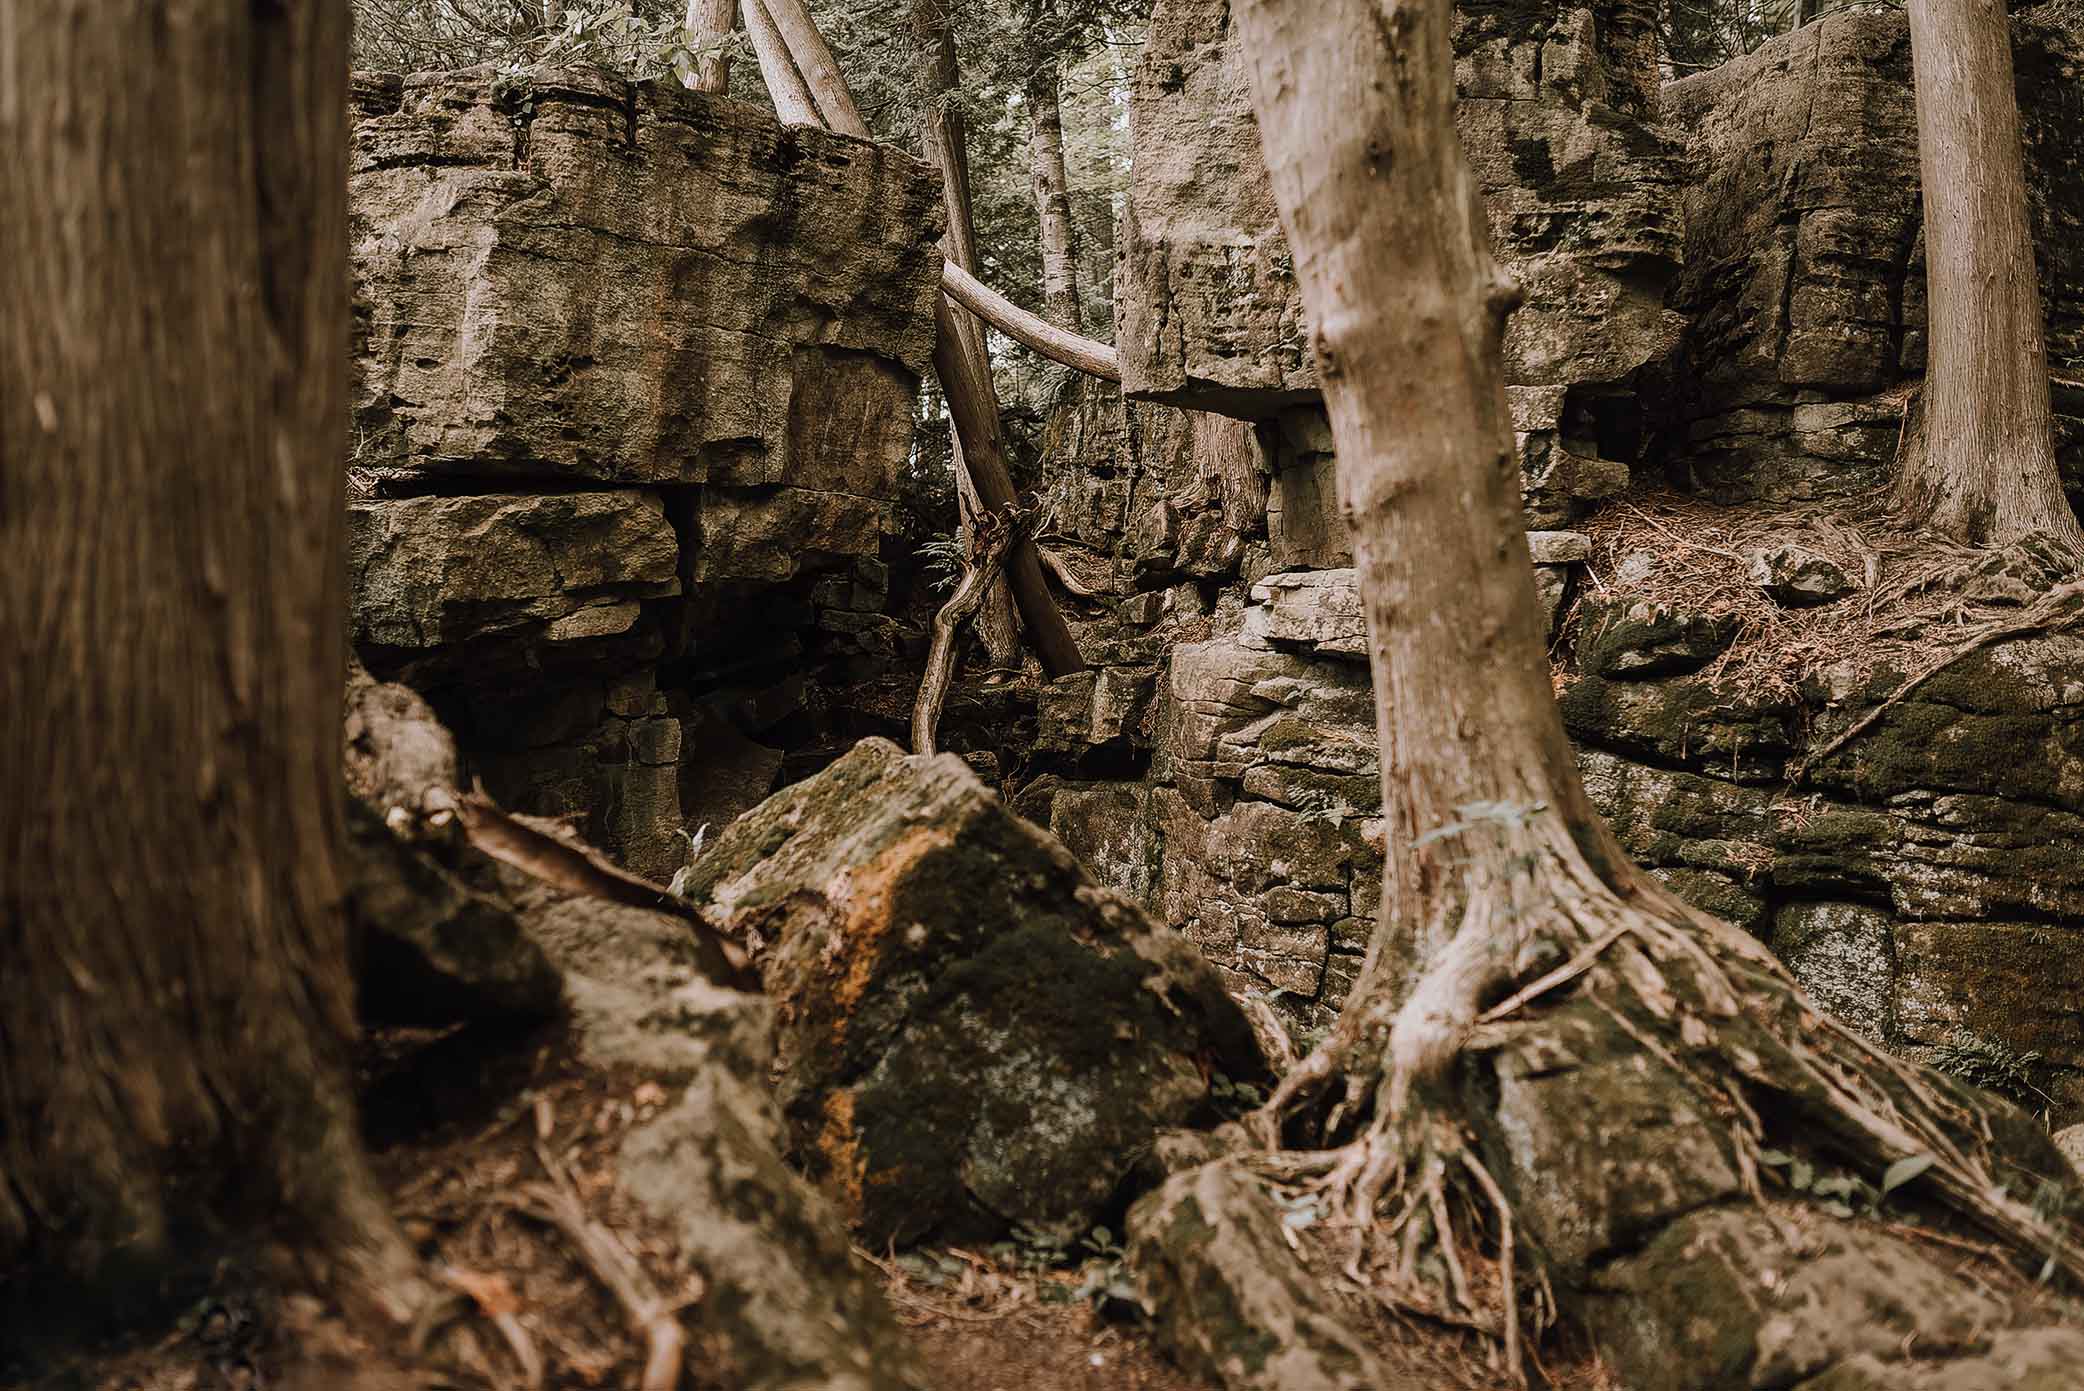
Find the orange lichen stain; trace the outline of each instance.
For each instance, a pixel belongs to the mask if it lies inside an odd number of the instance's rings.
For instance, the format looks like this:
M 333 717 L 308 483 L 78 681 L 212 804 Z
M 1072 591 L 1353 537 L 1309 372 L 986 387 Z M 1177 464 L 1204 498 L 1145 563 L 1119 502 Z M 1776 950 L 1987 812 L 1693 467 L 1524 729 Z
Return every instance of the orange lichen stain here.
M 899 887 L 923 859 L 954 844 L 951 830 L 922 825 L 902 836 L 867 864 L 853 870 L 834 898 L 846 914 L 826 952 L 829 967 L 837 977 L 833 984 L 835 1042 L 844 1034 L 846 1024 L 871 985 L 887 939 L 911 926 L 894 920 L 893 905 Z
M 837 1191 L 849 1212 L 857 1213 L 861 1210 L 865 1161 L 860 1152 L 860 1136 L 854 1125 L 854 1092 L 840 1088 L 827 1095 L 822 1104 L 822 1121 L 814 1147 L 825 1164 L 829 1186 Z

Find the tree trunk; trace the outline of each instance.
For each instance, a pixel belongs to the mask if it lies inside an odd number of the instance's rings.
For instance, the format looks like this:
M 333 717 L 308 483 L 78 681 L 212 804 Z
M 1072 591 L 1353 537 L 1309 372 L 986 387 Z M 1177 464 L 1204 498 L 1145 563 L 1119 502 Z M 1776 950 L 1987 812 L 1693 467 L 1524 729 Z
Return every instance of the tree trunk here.
M 961 84 L 952 27 L 942 0 L 912 0 L 911 25 L 921 58 L 919 81 L 922 98 L 922 151 L 927 161 L 942 170 L 948 227 L 941 246 L 947 261 L 974 276 L 978 269 L 963 113 L 954 100 Z M 965 361 L 953 388 L 937 348 L 936 367 L 951 405 L 952 452 L 958 468 L 968 470 L 985 511 L 999 511 L 1014 500 L 1010 472 L 1005 468 L 999 409 L 983 328 L 975 315 L 944 297 L 938 319 L 943 340 L 950 337 Z M 1022 658 L 1015 611 L 1026 615 L 1035 604 L 1027 593 L 1016 606 L 1012 585 L 1033 586 L 1048 597 L 1032 542 L 1023 537 L 1007 563 L 1007 576 L 991 582 L 975 622 L 993 668 L 1019 670 Z M 1055 659 L 1043 654 L 1044 667 L 1054 676 L 1082 668 L 1068 634 L 1052 604 L 1042 624 L 1052 630 L 1044 637 L 1031 615 L 1027 625 L 1037 636 L 1038 655 L 1047 646 L 1058 650 Z M 974 540 L 967 511 L 959 524 L 959 539 L 967 553 Z M 981 394 L 958 413 L 954 406 L 957 392 Z M 981 476 L 989 471 L 1004 475 L 1004 486 Z M 990 430 L 979 434 L 988 418 Z
M 1919 413 L 1922 429 L 1907 430 L 1894 493 L 1905 516 L 1973 544 L 2004 544 L 2031 532 L 2047 532 L 2073 552 L 2084 553 L 2084 534 L 2064 497 L 2055 463 L 2044 325 L 2027 204 L 2010 32 L 2004 0 L 1909 0 L 1918 121 L 1928 284 L 1928 368 Z
M 1058 67 L 1053 57 L 1038 62 L 1027 80 L 1025 95 L 1031 118 L 1032 186 L 1038 214 L 1045 317 L 1074 330 L 1082 328 L 1077 281 L 1077 249 L 1069 195 L 1062 124 Z
M 1376 693 L 1387 851 L 1382 913 L 1367 960 L 1332 1037 L 1284 1080 L 1253 1128 L 1268 1144 L 1294 1134 L 1310 1148 L 1262 1161 L 1308 1188 L 1359 1241 L 1348 1257 L 1388 1301 L 1498 1336 L 1510 1369 L 1520 1371 L 1520 1324 L 1544 1322 L 1549 1281 L 1526 1257 L 1578 1248 L 1585 1205 L 1680 1174 L 1652 1212 L 1630 1216 L 1641 1244 L 1712 1206 L 1750 1222 L 1774 1147 L 1820 1152 L 1876 1185 L 1899 1159 L 1930 1157 L 1919 1191 L 1977 1222 L 2035 1265 L 2050 1251 L 2084 1273 L 2061 1228 L 2001 1188 L 1993 1128 L 1952 1083 L 1889 1057 L 1819 1013 L 1757 941 L 1687 906 L 1630 862 L 1587 801 L 1552 698 L 1500 363 L 1503 327 L 1517 294 L 1492 257 L 1476 182 L 1455 135 L 1451 0 L 1244 0 L 1237 6 L 1269 170 L 1294 262 L 1337 448 L 1341 504 L 1351 523 Z M 1584 1074 L 1573 1110 L 1595 1097 L 1617 1058 L 1657 1121 L 1543 1120 L 1526 1078 Z M 1347 1086 L 1329 1113 L 1299 1108 L 1336 1080 Z M 1681 1135 L 1712 1132 L 1713 1159 L 1680 1152 Z M 1553 1283 L 1564 1292 L 1588 1279 L 1588 1254 Z
M 182 0 L 8 0 L 0 10 L 0 245 L 0 680 L 0 947 L 0 1270 L 21 1259 L 44 1275 L 0 1298 L 8 1313 L 43 1334 L 150 1290 L 265 1222 L 337 1266 L 344 1290 L 402 1317 L 424 1292 L 360 1152 L 343 1055 L 354 1026 L 340 878 L 346 292 L 347 7 Z M 29 1331 L 0 1315 L 0 1347 Z
M 762 0 L 746 0 L 743 11 L 746 28 L 767 90 L 782 125 L 824 125 L 815 101 L 792 58 L 782 35 Z
M 685 26 L 689 33 L 689 43 L 697 52 L 694 90 L 723 95 L 729 91 L 728 77 L 729 57 L 723 49 L 737 25 L 738 0 L 688 0 Z

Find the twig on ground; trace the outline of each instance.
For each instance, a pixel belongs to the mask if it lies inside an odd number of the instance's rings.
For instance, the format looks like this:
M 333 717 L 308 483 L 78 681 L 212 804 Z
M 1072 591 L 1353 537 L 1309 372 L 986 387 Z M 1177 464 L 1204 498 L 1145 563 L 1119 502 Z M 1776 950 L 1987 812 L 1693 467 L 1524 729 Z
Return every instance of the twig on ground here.
M 675 1391 L 679 1383 L 686 1337 L 677 1315 L 682 1302 L 666 1299 L 615 1234 L 588 1215 L 568 1176 L 545 1148 L 538 1144 L 535 1154 L 552 1183 L 528 1185 L 507 1202 L 521 1213 L 558 1228 L 566 1237 L 583 1263 L 616 1299 L 633 1331 L 647 1343 L 647 1360 L 640 1384 L 641 1391 Z

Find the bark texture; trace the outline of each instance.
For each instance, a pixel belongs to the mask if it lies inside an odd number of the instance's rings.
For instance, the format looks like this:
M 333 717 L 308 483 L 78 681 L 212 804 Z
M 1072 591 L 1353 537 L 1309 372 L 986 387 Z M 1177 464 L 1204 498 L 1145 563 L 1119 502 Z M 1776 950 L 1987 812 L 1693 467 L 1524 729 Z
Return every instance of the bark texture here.
M 2064 498 L 2056 468 L 2045 334 L 2028 212 L 2010 29 L 2004 0 L 1912 0 L 1908 7 L 1914 68 L 1928 272 L 1929 365 L 1919 413 L 1899 462 L 1895 498 L 1906 515 L 1973 544 L 2003 544 L 2031 532 L 2049 532 L 2071 551 L 2084 553 L 2084 533 Z
M 1035 65 L 1024 88 L 1031 121 L 1031 181 L 1038 214 L 1044 312 L 1052 321 L 1075 330 L 1081 327 L 1077 276 L 1077 249 L 1069 195 L 1062 123 L 1058 66 L 1053 57 L 1043 56 Z
M 341 889 L 342 459 L 346 395 L 347 7 L 22 0 L 1 13 L 0 138 L 10 152 L 0 176 L 0 380 L 0 702 L 10 713 L 0 742 L 0 1152 L 0 1267 L 19 1257 L 46 1273 L 0 1300 L 25 1320 L 85 1313 L 67 1279 L 92 1281 L 97 1304 L 145 1289 L 171 1266 L 209 1260 L 221 1237 L 270 1219 L 345 1263 L 351 1284 L 406 1293 L 412 1262 L 362 1164 L 341 1060 L 353 1023 Z
M 738 0 L 689 0 L 685 22 L 690 44 L 697 52 L 694 90 L 722 95 L 728 92 L 729 57 L 723 47 L 737 26 Z

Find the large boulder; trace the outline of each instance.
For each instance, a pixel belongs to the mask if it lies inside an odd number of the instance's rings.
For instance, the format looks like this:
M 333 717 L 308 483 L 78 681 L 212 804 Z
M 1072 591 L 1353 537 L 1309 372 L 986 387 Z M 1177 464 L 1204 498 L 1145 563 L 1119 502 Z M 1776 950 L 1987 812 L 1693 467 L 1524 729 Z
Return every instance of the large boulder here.
M 753 938 L 779 1023 L 778 1094 L 799 1158 L 854 1214 L 869 1242 L 989 1237 L 1017 1222 L 1067 1237 L 1098 1219 L 1159 1133 L 1207 1113 L 1214 1078 L 1258 1079 L 1264 1069 L 1245 1020 L 1194 947 L 1091 879 L 1054 838 L 1010 812 L 956 757 L 911 758 L 883 739 L 868 739 L 822 773 L 773 797 L 732 825 L 693 868 L 687 892 L 714 922 Z

